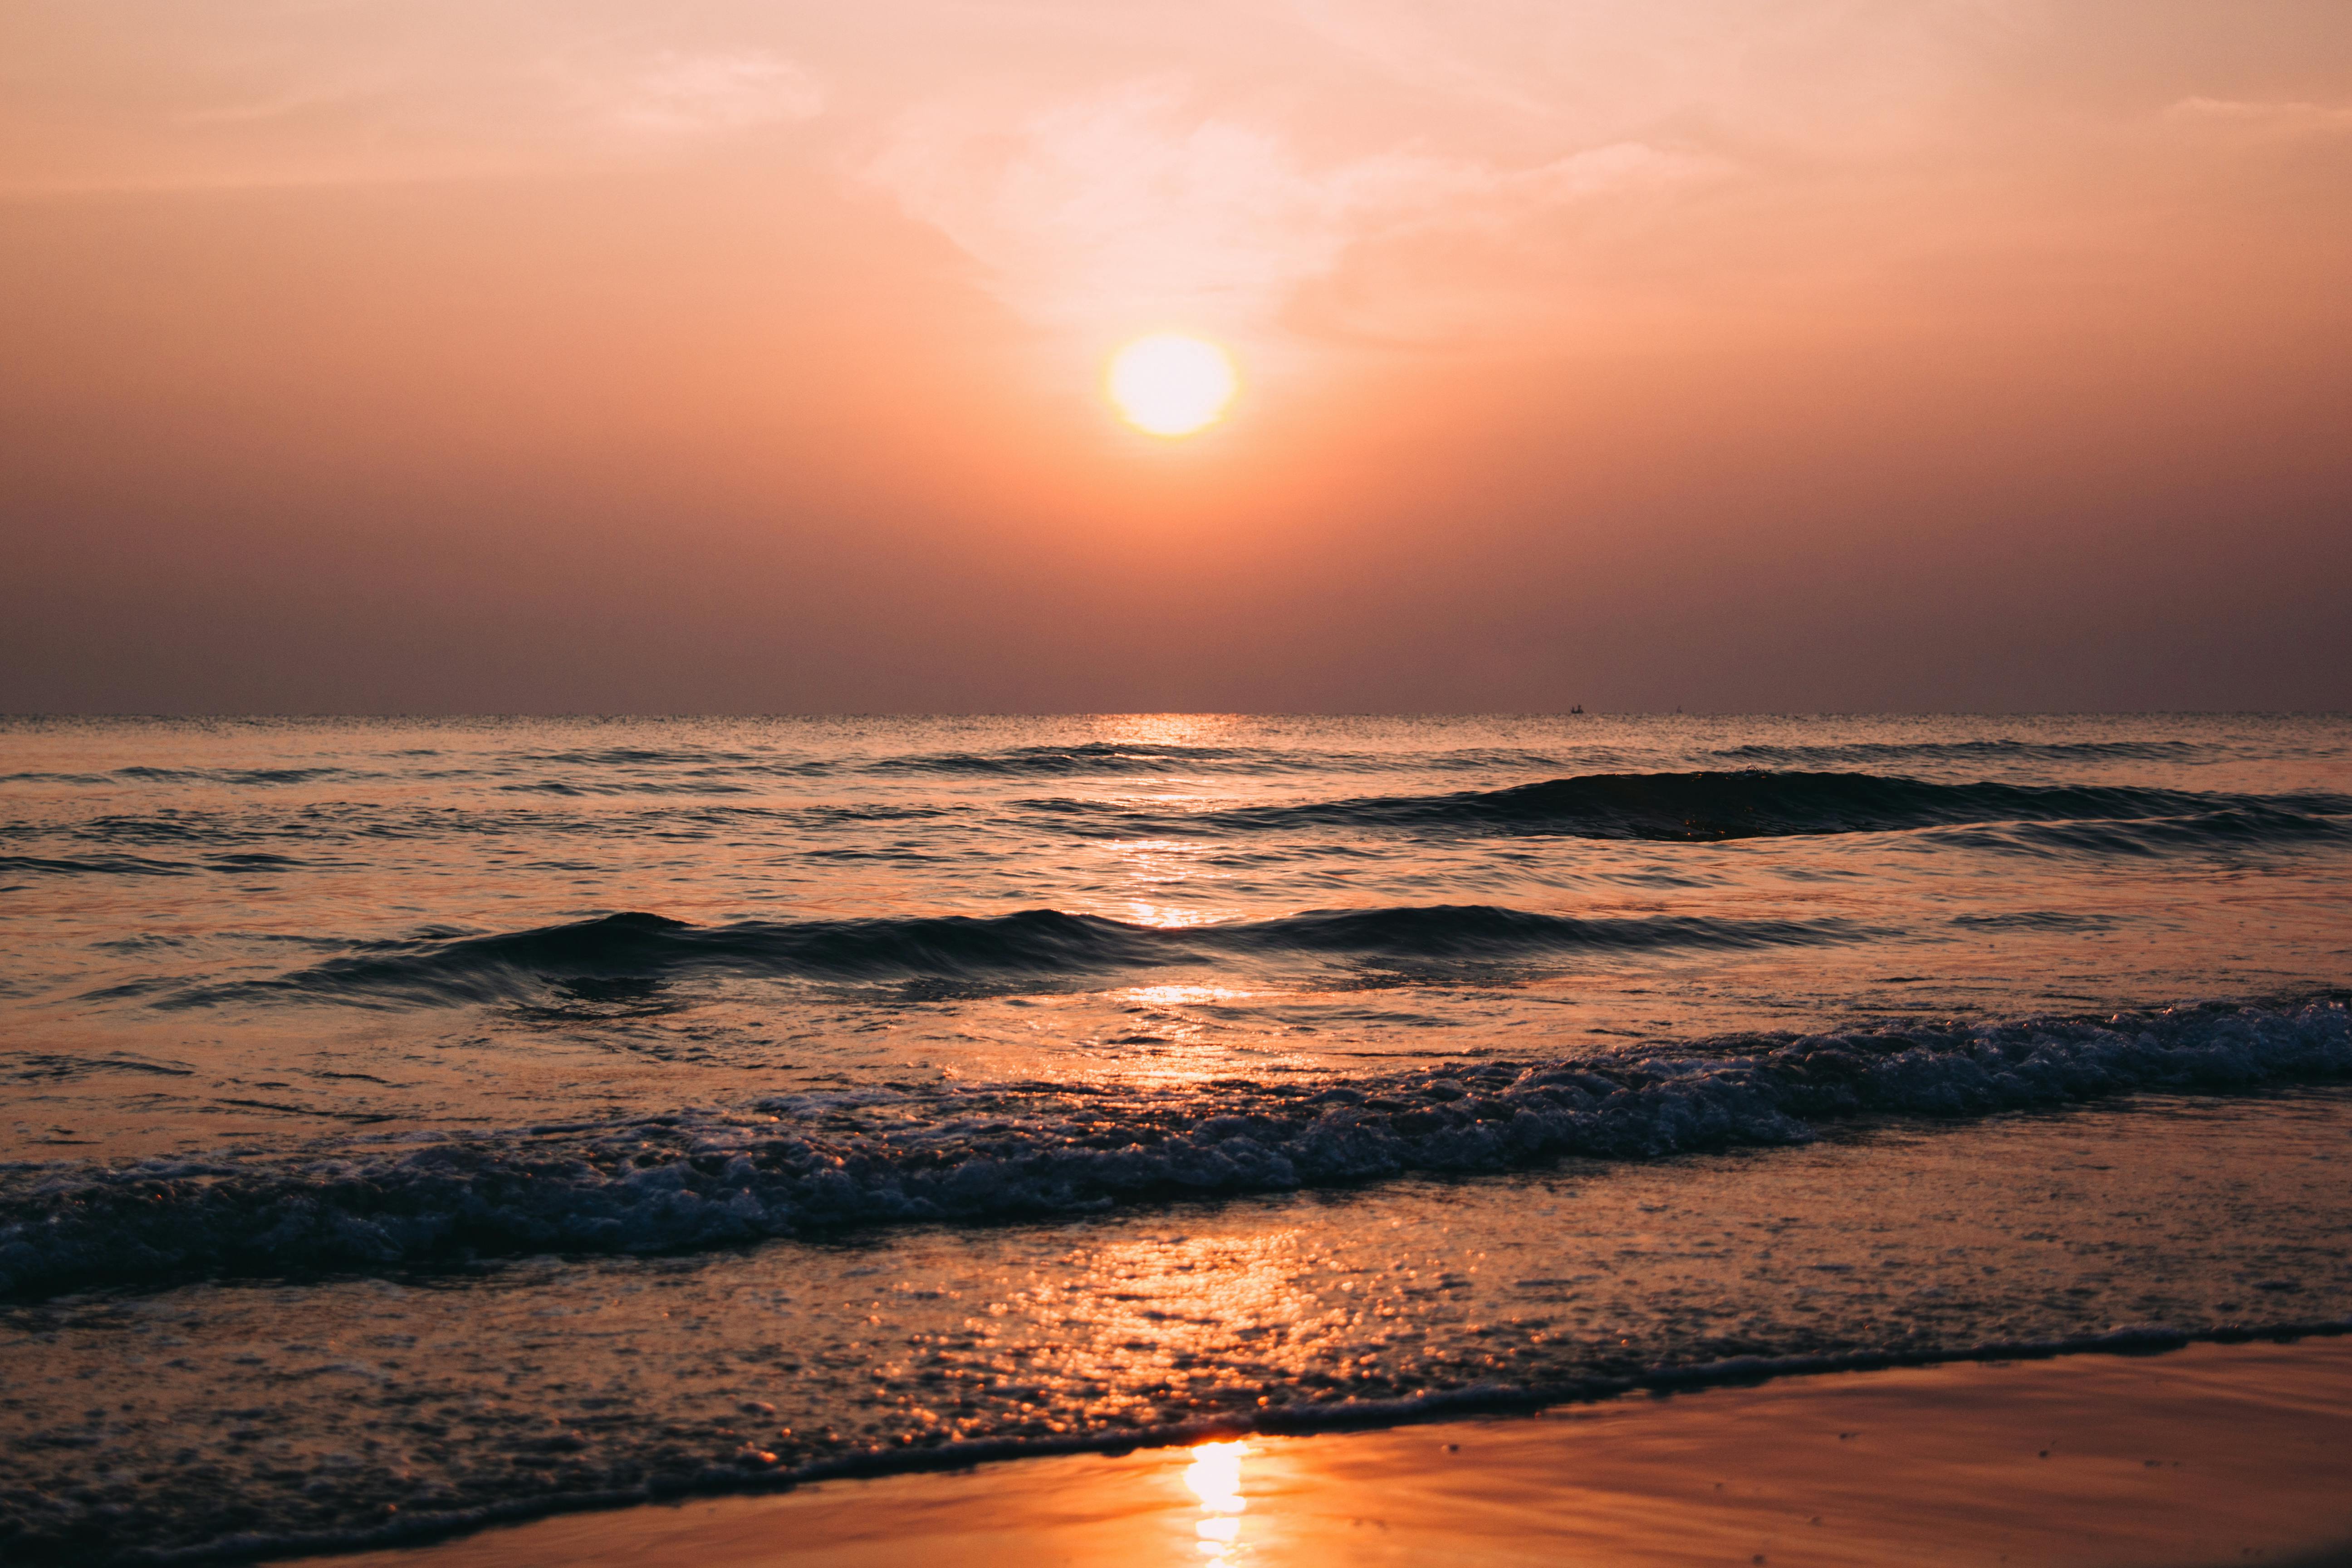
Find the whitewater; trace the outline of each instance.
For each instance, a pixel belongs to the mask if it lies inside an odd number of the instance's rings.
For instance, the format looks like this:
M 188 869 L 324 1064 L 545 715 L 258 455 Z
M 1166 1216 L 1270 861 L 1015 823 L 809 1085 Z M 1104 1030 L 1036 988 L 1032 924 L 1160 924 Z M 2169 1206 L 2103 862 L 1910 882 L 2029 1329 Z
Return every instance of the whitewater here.
M 1574 717 L 0 721 L 0 1555 L 29 1563 L 199 1561 L 423 1535 L 501 1518 L 835 1472 L 1256 1426 L 1296 1428 L 1790 1367 L 2310 1329 L 2351 1320 L 2352 721 L 2337 716 Z

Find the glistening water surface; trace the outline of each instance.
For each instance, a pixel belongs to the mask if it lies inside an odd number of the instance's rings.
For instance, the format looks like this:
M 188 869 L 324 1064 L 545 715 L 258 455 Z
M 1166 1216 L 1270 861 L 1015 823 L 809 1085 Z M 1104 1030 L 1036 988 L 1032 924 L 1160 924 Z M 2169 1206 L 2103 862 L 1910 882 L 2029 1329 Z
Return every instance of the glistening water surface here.
M 2339 718 L 1283 720 L 1169 716 L 1053 720 L 7 722 L 0 725 L 0 1284 L 8 1302 L 0 1546 L 32 1562 L 321 1542 L 585 1498 L 623 1499 L 967 1441 L 1059 1444 L 1210 1418 L 1303 1421 L 1725 1362 L 2352 1316 L 2345 1215 L 2352 966 L 2352 723 Z

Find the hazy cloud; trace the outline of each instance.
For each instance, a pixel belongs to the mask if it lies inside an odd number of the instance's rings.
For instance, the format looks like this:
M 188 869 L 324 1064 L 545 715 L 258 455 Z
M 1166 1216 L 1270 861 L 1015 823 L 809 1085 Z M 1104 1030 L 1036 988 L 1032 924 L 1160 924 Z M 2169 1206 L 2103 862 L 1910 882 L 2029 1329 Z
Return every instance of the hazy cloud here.
M 810 120 L 822 112 L 826 98 L 814 75 L 793 62 L 762 51 L 691 54 L 665 51 L 642 70 L 619 81 L 610 107 L 613 118 L 625 126 L 659 132 L 688 133 L 741 130 L 766 124 Z
M 273 5 L 220 2 L 159 13 L 152 26 L 127 32 L 85 8 L 38 8 L 41 16 L 0 18 L 0 54 L 13 68 L 12 92 L 0 95 L 0 190 L 223 187 L 502 176 L 681 154 L 691 142 L 814 119 L 827 102 L 821 80 L 795 54 L 750 27 L 683 37 L 675 24 L 625 20 L 535 5 L 485 8 L 416 0 L 412 5 Z
M 909 114 L 868 173 L 915 217 L 936 226 L 988 268 L 999 295 L 1030 320 L 1064 326 L 1127 328 L 1157 321 L 1244 328 L 1274 319 L 1304 283 L 1331 272 L 1353 247 L 1433 230 L 1507 231 L 1542 211 L 1636 188 L 1652 188 L 1722 170 L 1719 161 L 1627 142 L 1579 151 L 1517 168 L 1408 147 L 1368 153 L 1310 168 L 1282 129 L 1196 110 L 1181 81 L 1138 81 L 1052 108 L 1005 130 L 945 108 Z

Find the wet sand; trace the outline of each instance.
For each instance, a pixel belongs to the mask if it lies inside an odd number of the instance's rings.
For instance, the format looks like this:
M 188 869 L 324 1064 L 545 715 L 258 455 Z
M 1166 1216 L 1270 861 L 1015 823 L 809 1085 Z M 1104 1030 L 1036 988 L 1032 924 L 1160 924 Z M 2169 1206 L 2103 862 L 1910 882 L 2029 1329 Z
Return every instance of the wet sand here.
M 1793 1378 L 1668 1396 L 1638 1395 L 1542 1413 L 1298 1436 L 1250 1436 L 1243 1447 L 1027 1459 L 951 1472 L 820 1482 L 787 1493 L 563 1516 L 426 1546 L 318 1560 L 353 1568 L 736 1568 L 784 1563 L 859 1568 L 922 1563 L 1037 1568 L 1052 1565 L 1553 1564 L 1631 1568 L 1674 1564 L 2015 1564 L 2021 1568 L 2173 1568 L 2248 1563 L 2351 1563 L 2352 1521 L 2352 1337 L 2183 1349 L 2151 1357 L 2105 1354 Z

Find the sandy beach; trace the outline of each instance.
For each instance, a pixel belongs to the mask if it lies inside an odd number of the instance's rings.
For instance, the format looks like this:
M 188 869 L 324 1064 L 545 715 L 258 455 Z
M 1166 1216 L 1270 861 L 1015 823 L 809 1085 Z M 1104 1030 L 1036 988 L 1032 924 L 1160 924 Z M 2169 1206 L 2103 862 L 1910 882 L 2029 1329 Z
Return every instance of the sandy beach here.
M 2154 1356 L 2102 1355 L 1801 1377 L 1674 1396 L 1638 1395 L 1544 1414 L 999 1464 L 954 1472 L 816 1483 L 787 1493 L 561 1517 L 423 1547 L 313 1560 L 344 1568 L 742 1568 L 778 1563 L 853 1568 L 921 1562 L 981 1565 L 1431 1563 L 1589 1565 L 1978 1563 L 2038 1568 L 2189 1568 L 2199 1564 L 2343 1563 L 2352 1530 L 2346 1444 L 2352 1436 L 2352 1338 L 2187 1348 Z

